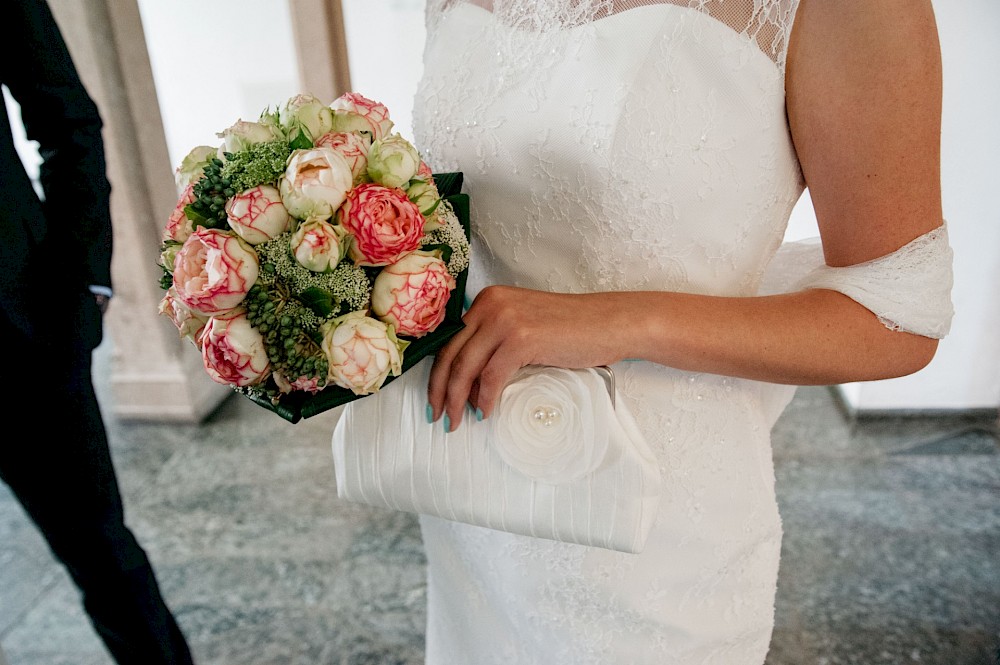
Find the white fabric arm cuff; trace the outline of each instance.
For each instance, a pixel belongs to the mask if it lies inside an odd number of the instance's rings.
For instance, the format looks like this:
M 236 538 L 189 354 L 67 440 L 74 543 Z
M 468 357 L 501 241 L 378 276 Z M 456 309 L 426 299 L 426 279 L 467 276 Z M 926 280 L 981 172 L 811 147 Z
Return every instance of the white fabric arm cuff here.
M 946 223 L 941 226 L 913 240 L 894 252 L 860 264 L 841 267 L 831 267 L 823 264 L 813 269 L 795 284 L 794 290 L 818 288 L 833 290 L 848 296 L 874 313 L 886 327 L 937 339 L 945 337 L 949 331 L 954 312 L 951 296 L 953 281 L 953 253 L 949 243 Z

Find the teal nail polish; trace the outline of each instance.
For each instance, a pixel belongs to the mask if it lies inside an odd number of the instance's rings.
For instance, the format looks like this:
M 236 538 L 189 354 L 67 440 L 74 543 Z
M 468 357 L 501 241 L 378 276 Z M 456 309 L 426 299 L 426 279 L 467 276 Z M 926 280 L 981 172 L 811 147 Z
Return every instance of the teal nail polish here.
M 434 422 L 433 417 L 433 407 L 428 403 L 425 408 L 426 420 L 428 424 L 432 424 Z
M 484 417 L 484 413 L 483 412 L 480 408 L 476 408 L 475 412 L 475 416 L 477 421 L 480 422 L 482 421 Z
M 446 413 L 443 420 L 444 424 L 444 429 L 445 433 L 449 433 L 451 430 L 451 425 L 450 418 Z

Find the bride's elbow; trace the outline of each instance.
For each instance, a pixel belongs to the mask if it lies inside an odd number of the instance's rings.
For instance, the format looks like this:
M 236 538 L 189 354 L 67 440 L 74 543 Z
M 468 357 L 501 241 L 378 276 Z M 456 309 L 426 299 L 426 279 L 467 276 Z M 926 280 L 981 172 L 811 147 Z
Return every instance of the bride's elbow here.
M 934 359 L 940 340 L 906 332 L 897 332 L 892 335 L 892 340 L 888 345 L 884 358 L 886 362 L 882 369 L 885 376 L 877 378 L 897 378 L 913 374 L 925 368 Z

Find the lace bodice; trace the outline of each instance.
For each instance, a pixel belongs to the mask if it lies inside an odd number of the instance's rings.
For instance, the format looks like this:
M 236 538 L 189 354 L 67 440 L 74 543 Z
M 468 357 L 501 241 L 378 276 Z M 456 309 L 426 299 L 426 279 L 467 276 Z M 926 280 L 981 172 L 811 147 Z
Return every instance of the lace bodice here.
M 803 187 L 785 118 L 783 78 L 784 46 L 793 8 L 791 2 L 466 2 L 431 0 L 425 70 L 414 107 L 416 143 L 434 170 L 464 170 L 473 202 L 475 241 L 472 290 L 494 281 L 557 291 L 665 289 L 712 294 L 749 295 L 755 292 L 771 255 L 780 243 L 791 210 Z

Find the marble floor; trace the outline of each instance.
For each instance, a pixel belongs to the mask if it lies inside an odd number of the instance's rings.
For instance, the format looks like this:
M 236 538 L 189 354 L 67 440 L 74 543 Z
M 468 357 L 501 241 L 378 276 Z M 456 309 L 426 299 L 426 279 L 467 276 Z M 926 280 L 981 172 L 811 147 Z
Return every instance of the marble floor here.
M 420 532 L 413 518 L 342 503 L 335 498 L 329 440 L 332 419 L 326 413 L 295 425 L 295 440 L 288 436 L 291 424 L 235 395 L 200 426 L 109 422 L 113 453 L 125 497 L 127 518 L 155 565 L 165 594 L 189 640 L 199 665 L 419 665 L 422 661 L 424 577 Z M 778 494 L 785 529 L 773 641 L 767 665 L 997 665 L 1000 645 L 1000 452 L 992 419 L 976 415 L 848 419 L 827 387 L 801 389 L 775 428 L 774 445 Z M 4 485 L 0 485 L 0 644 L 11 665 L 112 665 L 82 611 L 76 591 Z M 107 353 L 99 348 L 97 385 L 105 406 L 109 403 L 103 376 Z

